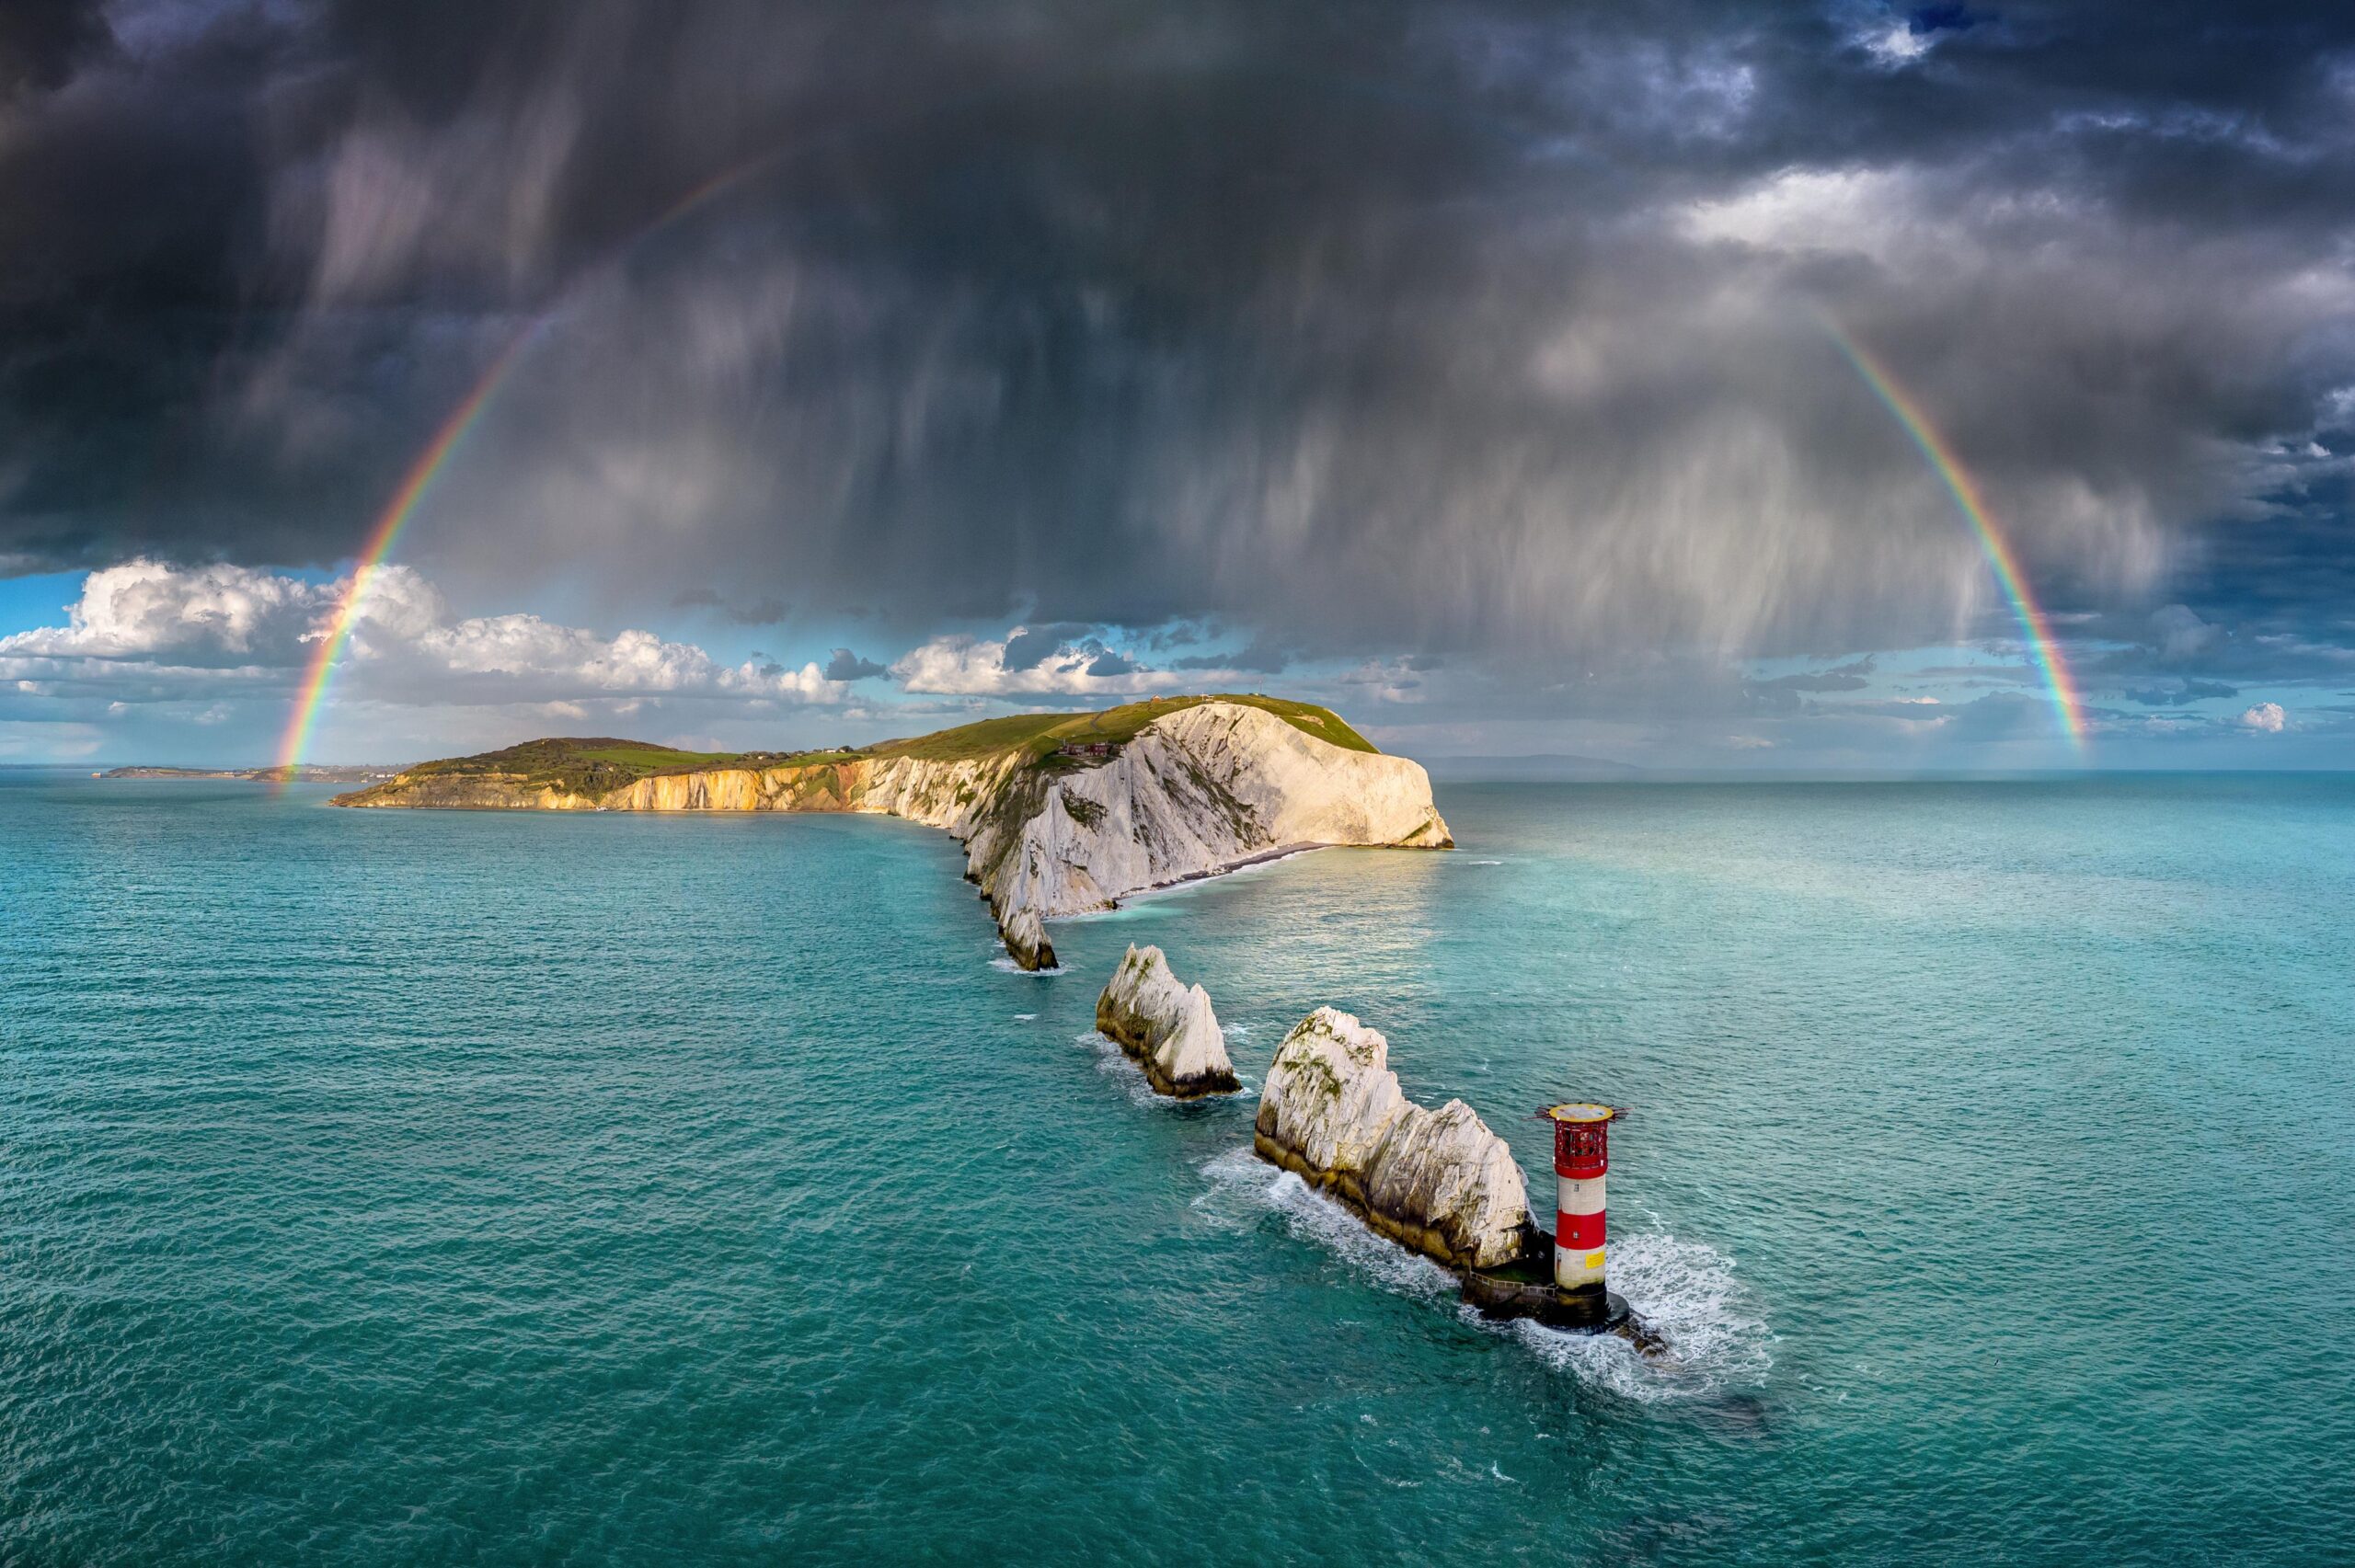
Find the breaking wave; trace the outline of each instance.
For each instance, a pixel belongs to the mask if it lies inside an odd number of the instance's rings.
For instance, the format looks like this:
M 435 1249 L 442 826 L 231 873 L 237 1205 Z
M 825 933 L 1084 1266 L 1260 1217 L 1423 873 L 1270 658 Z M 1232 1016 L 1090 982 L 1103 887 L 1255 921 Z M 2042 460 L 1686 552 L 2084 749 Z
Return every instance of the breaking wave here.
M 1610 1249 L 1610 1285 L 1664 1342 L 1668 1349 L 1656 1358 L 1640 1357 L 1627 1342 L 1614 1335 L 1572 1335 L 1522 1320 L 1504 1326 L 1548 1362 L 1626 1398 L 1651 1401 L 1705 1396 L 1763 1378 L 1772 1364 L 1768 1326 L 1752 1310 L 1732 1258 L 1705 1242 L 1685 1241 L 1665 1231 L 1613 1237 Z
M 1060 964 L 1035 970 L 1025 970 L 1008 956 L 1001 956 L 990 960 L 991 967 L 1002 971 L 1040 979 L 1063 975 L 1065 971 Z
M 1648 1402 L 1701 1397 L 1763 1377 L 1772 1364 L 1768 1326 L 1752 1312 L 1729 1256 L 1706 1244 L 1656 1232 L 1613 1239 L 1610 1284 L 1668 1345 L 1665 1354 L 1648 1359 L 1616 1335 L 1580 1335 L 1547 1329 L 1527 1320 L 1494 1324 L 1458 1301 L 1456 1309 L 1469 1324 L 1523 1345 L 1555 1367 L 1622 1397 Z M 1382 1288 L 1418 1299 L 1454 1302 L 1458 1282 L 1449 1270 L 1376 1234 L 1341 1206 L 1320 1195 L 1293 1173 L 1278 1171 L 1243 1146 L 1215 1155 L 1200 1167 L 1209 1186 L 1191 1206 L 1215 1225 L 1243 1230 L 1271 1211 L 1281 1217 L 1292 1234 L 1321 1247 Z
M 1297 1174 L 1278 1169 L 1258 1159 L 1247 1145 L 1223 1151 L 1200 1165 L 1209 1189 L 1192 1201 L 1194 1209 L 1224 1229 L 1246 1230 L 1270 1210 L 1281 1217 L 1292 1234 L 1324 1249 L 1384 1288 L 1401 1295 L 1437 1300 L 1453 1295 L 1457 1287 L 1453 1276 L 1432 1262 L 1376 1235 L 1339 1205 L 1317 1194 Z
M 1097 1056 L 1097 1070 L 1121 1085 L 1132 1103 L 1142 1106 L 1174 1105 L 1179 1102 L 1156 1093 L 1138 1065 L 1117 1042 L 1097 1030 L 1090 1029 L 1074 1036 L 1074 1044 L 1091 1048 Z

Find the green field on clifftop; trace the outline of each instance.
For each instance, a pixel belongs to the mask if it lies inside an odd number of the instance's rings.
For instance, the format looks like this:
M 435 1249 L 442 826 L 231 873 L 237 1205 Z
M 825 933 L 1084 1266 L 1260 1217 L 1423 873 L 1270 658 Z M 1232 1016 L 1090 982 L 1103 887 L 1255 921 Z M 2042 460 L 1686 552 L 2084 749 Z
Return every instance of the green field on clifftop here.
M 1379 750 L 1329 708 L 1253 694 L 1220 694 L 1152 699 L 1091 714 L 1045 713 L 1006 715 L 913 738 L 883 741 L 868 747 L 783 752 L 698 752 L 617 738 L 549 738 L 480 754 L 420 763 L 408 770 L 408 776 L 501 776 L 533 788 L 551 787 L 583 795 L 620 788 L 640 778 L 726 766 L 774 768 L 905 757 L 935 761 L 981 760 L 1017 751 L 1036 763 L 1053 759 L 1067 746 L 1126 743 L 1154 720 L 1205 702 L 1221 701 L 1257 707 L 1276 715 L 1304 732 L 1351 751 Z
M 1153 699 L 1092 714 L 1028 714 L 991 719 L 915 738 L 886 741 L 867 749 L 867 754 L 881 757 L 904 756 L 943 761 L 972 760 L 1018 749 L 1040 759 L 1067 745 L 1126 742 L 1154 720 L 1206 702 L 1218 701 L 1257 707 L 1276 715 L 1303 731 L 1347 750 L 1373 753 L 1379 750 L 1328 709 L 1312 704 L 1257 695 L 1220 694 Z

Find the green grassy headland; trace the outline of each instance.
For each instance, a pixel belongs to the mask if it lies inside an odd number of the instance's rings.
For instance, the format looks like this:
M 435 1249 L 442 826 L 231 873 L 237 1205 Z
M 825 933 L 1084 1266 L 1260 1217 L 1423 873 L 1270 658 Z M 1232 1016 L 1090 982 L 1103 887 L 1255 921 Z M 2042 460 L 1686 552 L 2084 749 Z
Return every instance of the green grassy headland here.
M 533 787 L 554 787 L 582 795 L 620 788 L 644 777 L 718 767 L 777 768 L 905 757 L 936 761 L 984 760 L 1014 751 L 1051 769 L 1089 765 L 1086 759 L 1065 757 L 1062 748 L 1099 742 L 1120 746 L 1155 719 L 1207 701 L 1220 701 L 1254 706 L 1274 714 L 1304 732 L 1350 750 L 1379 750 L 1332 711 L 1317 705 L 1252 694 L 1221 694 L 1153 699 L 1092 714 L 1040 713 L 993 718 L 920 737 L 885 741 L 863 748 L 778 752 L 696 752 L 616 738 L 555 738 L 534 740 L 491 752 L 419 764 L 408 771 L 410 775 L 503 775 Z

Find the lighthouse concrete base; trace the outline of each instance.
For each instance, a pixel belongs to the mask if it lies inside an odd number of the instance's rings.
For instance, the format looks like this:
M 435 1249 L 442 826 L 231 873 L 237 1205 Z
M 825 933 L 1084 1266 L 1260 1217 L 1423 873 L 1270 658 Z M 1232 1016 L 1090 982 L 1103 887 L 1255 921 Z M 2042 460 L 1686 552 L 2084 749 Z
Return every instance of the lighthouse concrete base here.
M 1538 1249 L 1523 1258 L 1494 1269 L 1465 1271 L 1463 1277 L 1462 1298 L 1488 1319 L 1499 1321 L 1527 1318 L 1552 1329 L 1579 1333 L 1613 1333 L 1628 1340 L 1641 1355 L 1653 1356 L 1666 1351 L 1665 1341 L 1632 1311 L 1623 1296 L 1597 1288 L 1566 1291 L 1553 1283 L 1550 1249 Z
M 1464 1278 L 1462 1297 L 1486 1317 L 1498 1320 L 1531 1318 L 1548 1327 L 1580 1333 L 1618 1332 L 1633 1316 L 1624 1297 L 1606 1291 L 1564 1291 L 1547 1278 L 1514 1278 L 1518 1272 L 1509 1265 L 1505 1270 L 1467 1272 Z

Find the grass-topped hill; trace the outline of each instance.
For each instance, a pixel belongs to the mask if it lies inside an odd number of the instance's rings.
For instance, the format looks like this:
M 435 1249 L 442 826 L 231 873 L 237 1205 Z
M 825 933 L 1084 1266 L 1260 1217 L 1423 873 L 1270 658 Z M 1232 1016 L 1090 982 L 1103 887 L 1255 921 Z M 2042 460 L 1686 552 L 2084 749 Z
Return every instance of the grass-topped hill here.
M 1152 721 L 1212 700 L 1251 706 L 1270 712 L 1304 732 L 1348 750 L 1373 753 L 1379 750 L 1330 710 L 1316 705 L 1253 694 L 1215 694 L 1152 699 L 1091 714 L 1026 714 L 986 720 L 914 738 L 886 741 L 866 749 L 866 754 L 880 757 L 904 756 L 944 761 L 973 760 L 1018 750 L 1042 760 L 1067 746 L 1127 742 Z
M 1329 709 L 1252 693 L 1157 698 L 1092 714 L 1049 713 L 1007 715 L 911 738 L 890 740 L 862 748 L 783 752 L 696 752 L 616 738 L 557 738 L 534 740 L 490 752 L 423 763 L 408 770 L 408 777 L 498 775 L 534 788 L 555 787 L 579 795 L 619 789 L 643 777 L 717 767 L 776 768 L 904 757 L 938 761 L 980 760 L 1018 750 L 1034 762 L 1061 761 L 1064 747 L 1125 743 L 1155 719 L 1211 700 L 1239 704 L 1270 712 L 1304 732 L 1348 750 L 1373 753 L 1378 750 Z

